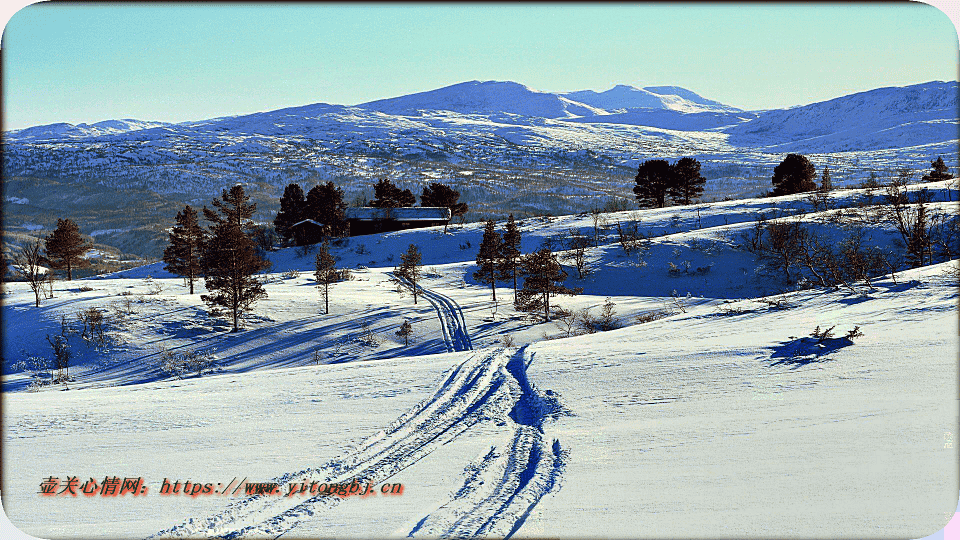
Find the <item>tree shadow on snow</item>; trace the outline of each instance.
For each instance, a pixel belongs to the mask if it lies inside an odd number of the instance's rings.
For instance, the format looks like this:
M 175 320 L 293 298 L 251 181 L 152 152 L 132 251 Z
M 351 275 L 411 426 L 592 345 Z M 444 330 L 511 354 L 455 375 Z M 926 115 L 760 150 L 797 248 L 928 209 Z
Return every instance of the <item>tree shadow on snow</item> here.
M 772 347 L 773 352 L 770 358 L 775 360 L 770 366 L 789 365 L 795 369 L 813 363 L 824 362 L 831 359 L 825 356 L 855 343 L 848 337 L 830 338 L 822 340 L 811 337 L 803 337 L 784 342 L 779 345 Z

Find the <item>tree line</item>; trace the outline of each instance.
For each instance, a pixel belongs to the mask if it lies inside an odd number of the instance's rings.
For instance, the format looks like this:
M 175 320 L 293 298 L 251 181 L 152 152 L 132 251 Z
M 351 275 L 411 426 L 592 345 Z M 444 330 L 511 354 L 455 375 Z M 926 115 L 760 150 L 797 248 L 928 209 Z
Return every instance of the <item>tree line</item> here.
M 701 163 L 696 159 L 684 157 L 672 164 L 662 159 L 647 160 L 639 164 L 633 191 L 640 208 L 664 208 L 669 200 L 675 204 L 684 205 L 690 204 L 702 195 L 707 180 L 700 175 Z M 815 191 L 827 192 L 833 189 L 829 166 L 825 166 L 822 172 L 820 187 L 816 182 L 816 171 L 814 165 L 806 156 L 790 153 L 774 169 L 771 181 L 774 189 L 767 195 L 774 196 L 787 195 Z M 921 177 L 923 181 L 928 182 L 953 179 L 941 156 L 930 164 L 933 171 Z
M 544 320 L 549 322 L 551 317 L 550 298 L 559 294 L 573 295 L 582 293 L 582 288 L 569 288 L 563 285 L 568 275 L 550 248 L 544 247 L 535 252 L 524 255 L 521 250 L 521 233 L 512 214 L 508 217 L 503 234 L 495 230 L 495 221 L 487 221 L 476 258 L 477 270 L 472 276 L 479 282 L 490 286 L 493 300 L 496 304 L 496 282 L 512 280 L 514 293 L 514 306 L 521 311 L 534 312 L 542 309 Z M 517 286 L 519 277 L 523 278 L 522 288 Z
M 348 236 L 349 231 L 345 216 L 346 203 L 343 198 L 343 190 L 330 182 L 312 187 L 305 195 L 302 187 L 295 183 L 287 185 L 280 200 L 280 208 L 273 223 L 277 234 L 285 244 L 291 244 L 299 246 L 315 243 L 320 240 L 303 228 L 293 229 L 293 225 L 307 219 L 313 220 L 324 227 L 320 236 Z M 452 217 L 463 216 L 469 209 L 469 205 L 459 201 L 460 192 L 442 183 L 432 183 L 423 189 L 420 199 L 422 207 L 445 207 L 451 210 Z M 408 189 L 400 189 L 387 178 L 378 181 L 374 186 L 374 199 L 368 202 L 369 206 L 379 208 L 399 208 L 412 207 L 416 202 L 416 196 Z

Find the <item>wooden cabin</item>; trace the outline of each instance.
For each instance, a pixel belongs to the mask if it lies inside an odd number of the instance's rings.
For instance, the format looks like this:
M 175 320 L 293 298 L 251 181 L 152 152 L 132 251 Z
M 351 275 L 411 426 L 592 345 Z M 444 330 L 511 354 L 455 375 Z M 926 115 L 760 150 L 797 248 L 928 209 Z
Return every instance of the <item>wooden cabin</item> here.
M 361 207 L 357 208 L 346 208 L 345 217 L 349 227 L 349 235 L 354 236 L 444 225 L 449 223 L 452 217 L 450 208 L 444 207 L 420 207 L 390 208 Z

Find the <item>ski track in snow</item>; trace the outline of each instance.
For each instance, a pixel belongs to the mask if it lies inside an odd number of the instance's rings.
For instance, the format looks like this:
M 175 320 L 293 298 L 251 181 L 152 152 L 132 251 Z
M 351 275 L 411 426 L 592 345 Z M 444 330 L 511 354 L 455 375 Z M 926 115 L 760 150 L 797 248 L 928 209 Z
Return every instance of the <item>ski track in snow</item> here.
M 412 285 L 408 280 L 398 277 L 411 288 L 415 287 L 418 293 L 432 304 L 436 311 L 440 320 L 443 337 L 449 352 L 473 350 L 472 343 L 466 329 L 466 322 L 461 308 L 457 302 L 450 298 L 437 292 L 426 289 L 419 285 Z M 390 277 L 397 278 L 393 272 L 389 272 Z
M 433 396 L 423 401 L 385 428 L 364 441 L 350 453 L 319 468 L 286 474 L 273 480 L 284 490 L 292 483 L 347 483 L 356 480 L 362 484 L 378 484 L 417 462 L 481 421 L 493 421 L 502 426 L 510 426 L 514 431 L 508 446 L 493 446 L 480 463 L 467 466 L 465 483 L 455 494 L 453 499 L 419 521 L 409 534 L 450 537 L 488 535 L 509 536 L 516 532 L 539 500 L 558 485 L 565 457 L 556 439 L 549 446 L 544 440 L 541 428 L 544 417 L 561 410 L 555 398 L 539 396 L 526 379 L 525 347 L 511 355 L 503 347 L 475 353 L 450 370 Z M 191 518 L 182 524 L 155 534 L 149 538 L 205 537 L 214 538 L 280 537 L 319 511 L 331 509 L 339 503 L 338 497 L 319 494 L 305 499 L 298 494 L 291 497 L 274 495 L 255 496 L 233 503 L 220 513 L 203 519 Z
M 509 415 L 514 421 L 514 434 L 507 445 L 494 445 L 478 462 L 467 467 L 464 485 L 455 493 L 453 499 L 419 521 L 408 536 L 451 538 L 483 537 L 492 536 L 508 538 L 518 531 L 532 510 L 545 494 L 557 487 L 563 471 L 566 455 L 555 438 L 550 445 L 544 438 L 541 424 L 545 418 L 561 411 L 558 400 L 539 396 L 526 379 L 526 368 L 532 360 L 525 362 L 525 346 L 511 358 L 506 367 L 513 378 L 521 387 L 521 393 Z

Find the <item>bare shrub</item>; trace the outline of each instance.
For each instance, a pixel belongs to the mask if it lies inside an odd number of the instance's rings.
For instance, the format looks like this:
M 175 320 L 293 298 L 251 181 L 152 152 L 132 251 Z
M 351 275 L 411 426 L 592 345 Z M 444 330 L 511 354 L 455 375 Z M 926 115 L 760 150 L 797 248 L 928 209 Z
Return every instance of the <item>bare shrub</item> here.
M 575 229 L 570 229 L 567 244 L 568 250 L 565 258 L 573 261 L 578 273 L 578 278 L 581 279 L 590 274 L 590 269 L 587 267 L 585 253 L 590 244 L 589 239 L 585 236 Z
M 635 321 L 639 324 L 650 322 L 662 319 L 672 314 L 665 310 L 654 310 L 641 313 L 635 316 Z
M 53 381 L 54 383 L 67 382 L 69 380 L 69 365 L 72 354 L 67 339 L 62 335 L 57 335 L 52 337 L 48 334 L 45 338 L 51 346 L 54 354 L 54 367 L 57 371 Z
M 216 359 L 211 351 L 202 350 L 198 350 L 183 352 L 176 352 L 164 349 L 160 353 L 160 368 L 163 373 L 174 376 L 181 380 L 187 373 L 195 373 L 198 378 L 206 371 L 208 373 L 214 369 L 216 365 Z
M 369 347 L 375 348 L 380 346 L 382 342 L 382 337 L 372 329 L 370 323 L 364 320 L 361 324 L 361 330 L 357 339 L 360 344 Z
M 749 230 L 740 234 L 741 243 L 740 247 L 751 253 L 758 253 L 762 252 L 764 248 L 763 241 L 763 234 L 766 228 L 766 217 L 762 214 L 757 217 L 752 226 Z
M 284 279 L 295 279 L 300 277 L 301 273 L 298 269 L 294 268 L 288 270 L 281 273 L 281 277 Z
M 43 242 L 39 239 L 37 240 L 21 248 L 18 252 L 14 254 L 12 262 L 14 271 L 28 282 L 31 289 L 35 295 L 35 307 L 39 307 L 41 298 L 40 296 L 44 286 L 52 273 L 42 265 L 45 258 L 42 251 Z

